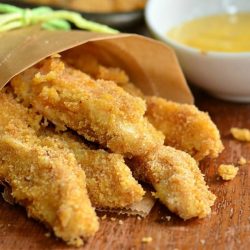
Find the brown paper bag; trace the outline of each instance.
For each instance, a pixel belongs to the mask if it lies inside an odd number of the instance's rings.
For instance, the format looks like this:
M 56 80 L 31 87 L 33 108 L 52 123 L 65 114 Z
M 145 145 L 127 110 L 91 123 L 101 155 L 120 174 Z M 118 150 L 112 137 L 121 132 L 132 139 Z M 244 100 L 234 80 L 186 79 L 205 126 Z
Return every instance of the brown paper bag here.
M 59 53 L 78 46 L 83 46 L 87 44 L 95 48 L 99 55 L 114 66 L 119 66 L 127 71 L 133 83 L 137 85 L 142 90 L 144 94 L 160 96 L 167 99 L 183 103 L 193 103 L 193 97 L 188 87 L 173 50 L 161 43 L 151 39 L 137 35 L 124 34 L 116 35 L 110 35 L 80 31 L 72 31 L 68 32 L 58 31 L 42 31 L 38 26 L 4 33 L 0 33 L 0 89 L 6 85 L 11 78 L 45 58 L 54 54 Z M 149 213 L 155 202 L 154 198 L 147 194 L 142 201 L 122 210 L 112 211 L 114 212 L 145 216 Z
M 0 33 L 0 89 L 14 76 L 47 57 L 53 54 L 62 52 L 71 48 L 89 43 L 93 44 L 110 55 L 117 64 L 117 66 L 121 66 L 128 72 L 132 82 L 138 86 L 146 95 L 155 95 L 175 101 L 183 103 L 193 103 L 193 97 L 188 87 L 173 50 L 162 43 L 142 36 L 126 34 L 114 35 L 110 35 L 80 31 L 72 31 L 68 32 L 60 31 L 42 31 L 37 26 L 29 28 L 3 33 Z

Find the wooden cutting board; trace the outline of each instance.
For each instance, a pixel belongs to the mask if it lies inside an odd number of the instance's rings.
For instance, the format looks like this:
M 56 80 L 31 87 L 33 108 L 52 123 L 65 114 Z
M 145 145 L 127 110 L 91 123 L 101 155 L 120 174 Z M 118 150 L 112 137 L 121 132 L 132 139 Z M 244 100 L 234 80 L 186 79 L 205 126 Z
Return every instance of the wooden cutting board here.
M 218 197 L 212 213 L 210 217 L 202 220 L 196 219 L 184 222 L 176 216 L 172 214 L 163 206 L 157 203 L 148 217 L 142 220 L 135 218 L 118 217 L 114 215 L 108 215 L 107 220 L 102 220 L 99 232 L 81 249 L 86 250 L 91 250 L 98 249 L 102 250 L 147 249 L 167 249 L 176 250 L 195 249 L 234 250 L 232 249 L 243 250 L 250 249 L 250 231 L 249 174 L 250 162 L 243 166 L 239 166 L 240 170 L 237 176 L 234 180 L 227 182 L 220 180 L 216 174 L 216 170 L 219 164 L 224 163 L 232 163 L 236 164 L 241 156 L 243 156 L 250 161 L 250 143 L 244 143 L 234 140 L 231 136 L 229 131 L 231 127 L 245 127 L 250 129 L 250 104 L 236 104 L 220 101 L 199 93 L 196 98 L 198 106 L 203 110 L 208 111 L 220 130 L 222 136 L 225 149 L 218 159 L 214 160 L 206 160 L 202 162 L 201 168 L 211 189 Z M 68 247 L 62 242 L 58 240 L 53 236 L 47 237 L 47 231 L 42 225 L 37 222 L 27 218 L 24 209 L 18 206 L 11 206 L 0 199 L 0 249 L 7 250 L 28 249 L 37 250 L 54 249 L 52 250 L 67 249 L 74 249 Z M 147 244 L 141 242 L 143 237 L 152 237 L 152 242 Z M 117 222 L 120 220 L 124 221 L 122 225 Z M 111 216 L 117 219 L 115 221 L 111 220 Z

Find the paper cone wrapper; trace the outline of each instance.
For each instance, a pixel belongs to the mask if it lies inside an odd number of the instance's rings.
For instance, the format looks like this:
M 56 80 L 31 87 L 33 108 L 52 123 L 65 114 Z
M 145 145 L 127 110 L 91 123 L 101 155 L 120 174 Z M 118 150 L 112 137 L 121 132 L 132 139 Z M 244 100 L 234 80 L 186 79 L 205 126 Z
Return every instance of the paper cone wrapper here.
M 72 31 L 68 32 L 60 31 L 44 31 L 35 26 L 31 28 L 22 29 L 10 32 L 0 33 L 1 46 L 0 47 L 0 89 L 7 84 L 10 79 L 43 59 L 56 53 L 62 52 L 78 46 L 83 46 L 86 44 L 93 44 L 102 53 L 107 56 L 117 65 L 125 69 L 129 75 L 132 82 L 140 88 L 145 95 L 156 95 L 174 101 L 182 103 L 193 103 L 193 97 L 187 85 L 174 51 L 162 43 L 152 39 L 137 35 L 128 34 L 112 35 L 80 31 Z

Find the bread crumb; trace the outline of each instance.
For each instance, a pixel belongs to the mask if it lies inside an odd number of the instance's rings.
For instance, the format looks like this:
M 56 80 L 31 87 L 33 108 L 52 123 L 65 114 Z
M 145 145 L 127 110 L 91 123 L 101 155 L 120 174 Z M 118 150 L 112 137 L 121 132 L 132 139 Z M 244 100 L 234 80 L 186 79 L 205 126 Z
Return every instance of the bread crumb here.
M 171 216 L 167 216 L 165 217 L 167 221 L 170 221 L 171 220 Z
M 118 223 L 119 225 L 123 225 L 123 221 L 121 220 L 119 220 Z
M 142 218 L 139 216 L 137 216 L 137 220 L 141 220 Z
M 200 239 L 200 243 L 203 245 L 205 245 L 205 243 L 206 241 L 202 239 L 201 241 Z
M 44 234 L 46 238 L 47 236 L 48 238 L 52 235 L 50 234 L 52 233 L 48 232 Z
M 156 192 L 151 192 L 152 197 L 156 198 Z
M 250 142 L 250 130 L 248 129 L 235 128 L 231 128 L 231 130 L 230 131 L 234 138 L 240 141 Z
M 101 220 L 105 220 L 107 217 L 106 213 L 105 216 L 104 214 L 101 218 Z
M 152 242 L 153 238 L 152 240 L 152 237 L 143 237 L 142 239 L 142 243 L 148 243 Z
M 244 157 L 241 156 L 238 162 L 238 164 L 243 165 L 244 165 L 248 162 L 247 161 Z
M 230 210 L 230 217 L 232 217 L 234 213 L 234 209 L 232 207 Z
M 32 177 L 30 176 L 26 176 L 23 178 L 27 181 L 31 181 Z
M 52 55 L 51 54 L 51 58 L 61 58 L 61 55 L 57 53 Z
M 47 118 L 44 118 L 44 119 L 41 124 L 41 126 L 46 127 L 48 127 L 49 123 Z
M 111 216 L 111 221 L 116 221 L 116 218 L 112 217 Z
M 234 179 L 237 174 L 237 173 L 239 169 L 239 168 L 229 164 L 230 165 L 222 164 L 221 164 L 218 169 L 218 173 L 220 177 L 224 180 L 230 180 Z

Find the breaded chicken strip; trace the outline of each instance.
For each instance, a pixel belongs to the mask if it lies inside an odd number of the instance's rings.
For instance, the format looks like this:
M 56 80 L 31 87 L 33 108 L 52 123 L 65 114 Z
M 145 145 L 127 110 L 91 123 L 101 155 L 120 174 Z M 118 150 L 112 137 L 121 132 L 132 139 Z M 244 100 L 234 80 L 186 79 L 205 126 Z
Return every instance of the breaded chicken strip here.
M 180 104 L 157 97 L 147 97 L 147 108 L 146 115 L 149 120 L 156 128 L 164 133 L 165 137 L 165 145 L 169 145 L 177 149 L 183 150 L 193 156 L 198 162 L 207 156 L 214 158 L 218 156 L 224 148 L 220 138 L 220 134 L 216 126 L 207 113 L 199 111 L 194 105 Z
M 85 174 L 78 164 L 74 156 L 69 150 L 63 149 L 59 149 L 57 145 L 43 146 L 42 139 L 38 138 L 34 130 L 26 123 L 31 117 L 27 110 L 16 102 L 10 95 L 0 92 L 0 104 L 1 108 L 0 117 L 0 177 L 1 181 L 7 182 L 11 187 L 12 191 L 12 195 L 16 202 L 26 207 L 29 216 L 39 220 L 50 226 L 56 235 L 64 240 L 69 244 L 78 246 L 83 244 L 83 240 L 93 235 L 98 229 L 98 222 L 97 217 L 88 197 L 86 187 Z
M 65 60 L 71 65 L 91 75 L 95 79 L 100 79 L 113 81 L 131 95 L 140 97 L 146 100 L 147 106 L 146 116 L 156 129 L 162 131 L 165 136 L 165 144 L 186 152 L 193 156 L 198 162 L 207 156 L 214 158 L 218 156 L 224 148 L 221 141 L 219 132 L 216 126 L 212 121 L 208 114 L 200 111 L 193 105 L 180 104 L 156 97 L 146 97 L 135 85 L 131 83 L 129 77 L 124 70 L 119 68 L 107 67 L 101 65 L 97 58 L 86 50 L 83 50 L 85 56 L 79 57 L 75 60 L 78 50 L 72 50 L 64 54 Z
M 211 213 L 211 206 L 213 205 L 216 198 L 208 189 L 205 182 L 202 174 L 195 160 L 191 156 L 186 153 L 167 146 L 160 146 L 146 156 L 140 157 L 135 157 L 130 161 L 130 165 L 135 175 L 140 179 L 152 184 L 156 191 L 156 197 L 172 211 L 185 220 L 195 217 L 203 218 Z
M 74 69 L 66 65 L 58 58 L 51 58 L 43 61 L 35 67 L 30 68 L 12 79 L 11 83 L 16 94 L 27 103 L 32 105 L 34 109 L 46 117 L 56 125 L 58 129 L 64 130 L 68 127 L 73 129 L 88 140 L 100 143 L 102 146 L 110 148 L 113 152 L 125 154 L 126 156 L 137 155 L 141 155 L 151 151 L 157 145 L 161 145 L 164 140 L 164 136 L 151 125 L 144 116 L 146 108 L 145 102 L 140 98 L 131 96 L 113 82 L 109 81 L 99 80 L 95 81 L 83 72 Z
M 46 130 L 42 132 L 42 136 L 49 137 L 49 140 L 44 139 L 46 145 L 52 143 L 52 144 L 61 145 L 73 151 L 78 162 L 83 169 L 86 175 L 86 182 L 89 196 L 92 203 L 95 207 L 102 208 L 119 208 L 127 206 L 139 201 L 140 201 L 145 193 L 141 186 L 134 178 L 130 170 L 126 165 L 122 156 L 118 154 L 110 153 L 103 150 L 90 150 L 85 144 L 72 134 L 68 132 L 55 134 L 52 130 Z

